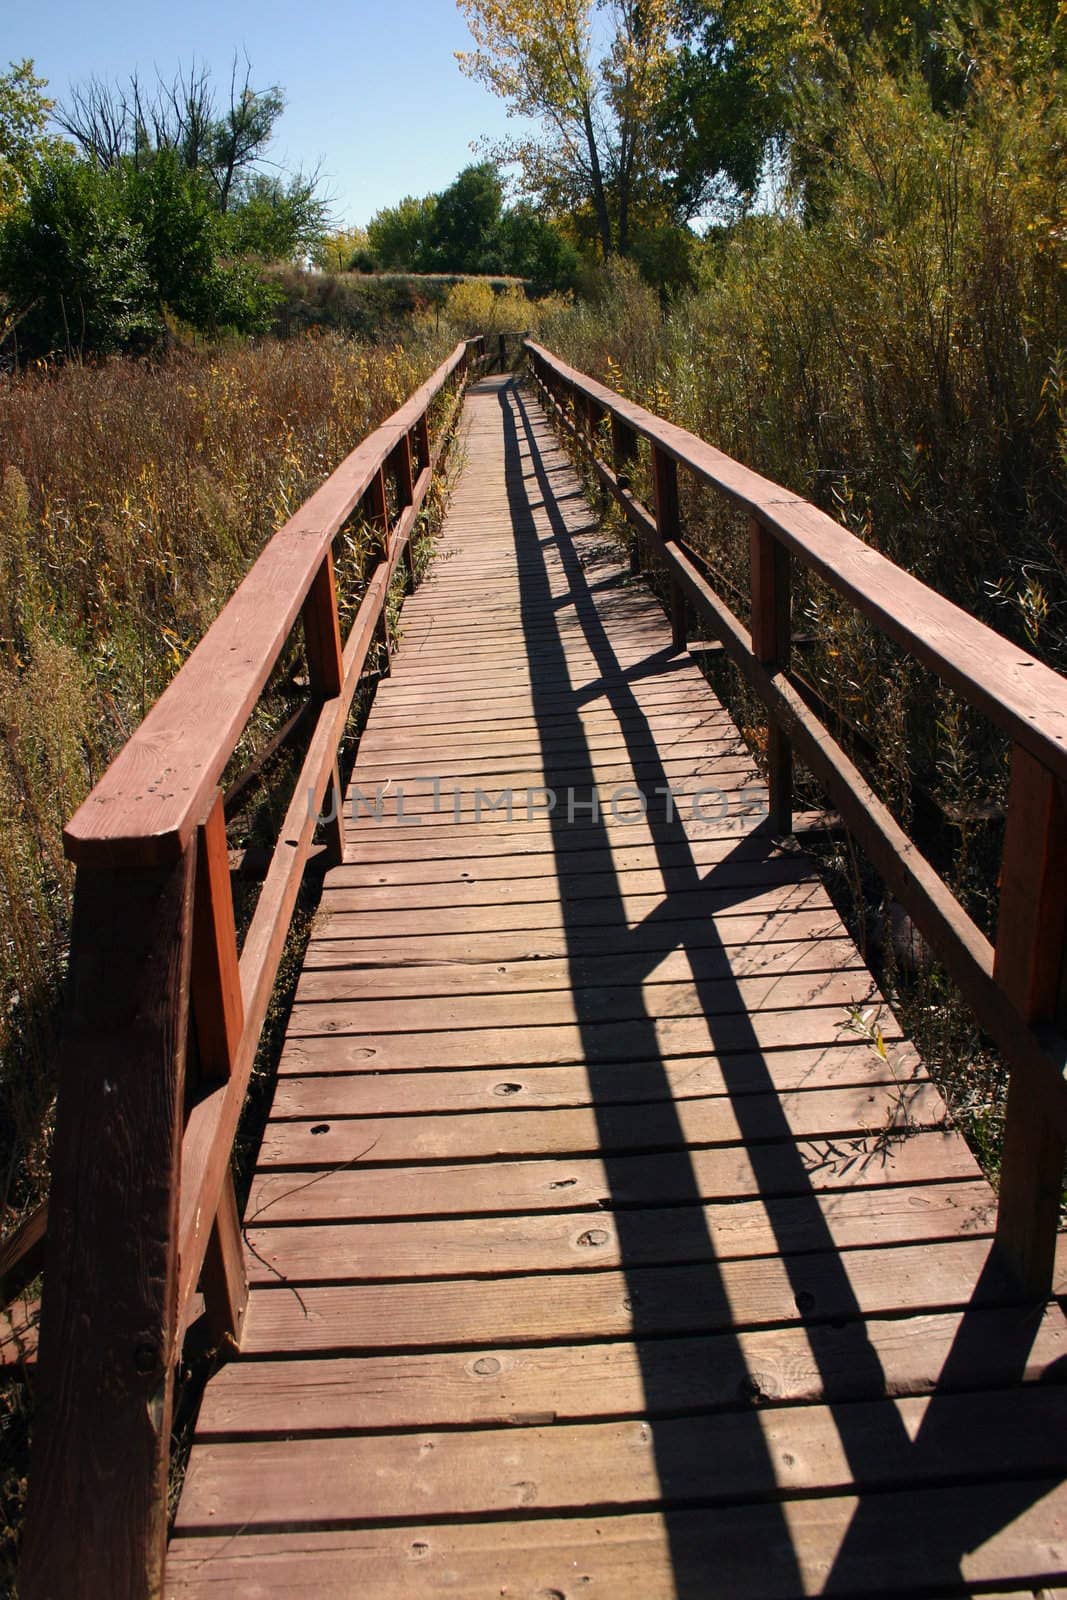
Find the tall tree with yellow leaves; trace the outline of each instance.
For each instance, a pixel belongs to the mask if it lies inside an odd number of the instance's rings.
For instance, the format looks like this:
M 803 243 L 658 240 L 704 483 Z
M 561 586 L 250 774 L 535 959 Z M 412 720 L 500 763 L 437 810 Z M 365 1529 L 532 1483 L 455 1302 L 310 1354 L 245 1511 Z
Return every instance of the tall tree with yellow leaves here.
M 496 160 L 520 164 L 524 188 L 558 214 L 590 210 L 604 257 L 629 251 L 636 208 L 660 203 L 664 176 L 664 152 L 657 133 L 657 110 L 663 98 L 675 56 L 673 37 L 678 19 L 676 0 L 457 0 L 478 49 L 456 54 L 462 70 L 505 99 L 513 113 L 540 120 L 545 134 L 506 141 L 493 149 Z

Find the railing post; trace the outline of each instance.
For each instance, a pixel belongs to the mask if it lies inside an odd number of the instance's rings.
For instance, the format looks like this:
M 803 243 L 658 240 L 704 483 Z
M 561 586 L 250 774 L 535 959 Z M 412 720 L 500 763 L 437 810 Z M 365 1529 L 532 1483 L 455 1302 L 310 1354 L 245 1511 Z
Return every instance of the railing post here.
M 231 1076 L 244 1024 L 243 1005 L 222 794 L 219 790 L 205 821 L 198 830 L 194 905 L 191 992 L 200 1082 L 224 1082 Z M 232 1176 L 227 1176 L 205 1258 L 201 1279 L 209 1327 L 216 1343 L 238 1345 L 249 1294 Z
M 652 451 L 654 501 L 657 529 L 660 538 L 664 545 L 678 541 L 681 532 L 677 472 L 677 465 L 674 459 L 655 444 Z M 687 636 L 685 595 L 673 574 L 670 579 L 670 612 L 674 650 L 685 650 Z
M 402 511 L 414 502 L 414 489 L 411 436 L 406 433 L 389 456 L 389 463 L 397 494 L 398 511 Z M 405 592 L 410 594 L 414 588 L 414 563 L 409 534 L 409 540 L 402 559 L 404 563 L 404 582 Z
M 189 998 L 195 845 L 167 865 L 141 868 L 79 867 L 75 892 L 66 1025 L 58 1062 L 59 1080 L 29 1505 L 20 1578 L 23 1600 L 146 1600 L 161 1593 L 165 1553 L 169 1447 L 178 1326 L 177 1222 Z
M 612 465 L 620 489 L 629 489 L 631 485 L 631 468 L 637 457 L 637 435 L 612 412 L 610 421 L 611 431 Z M 635 529 L 632 535 L 630 547 L 630 573 L 636 575 L 640 572 L 641 564 L 640 539 Z
M 327 550 L 304 603 L 303 615 L 308 671 L 312 694 L 320 699 L 329 699 L 340 693 L 344 675 L 332 551 Z
M 791 655 L 791 612 L 790 559 L 788 550 L 753 516 L 750 520 L 751 633 L 753 651 L 758 661 L 776 671 L 787 672 Z M 789 834 L 792 830 L 793 788 L 793 760 L 791 743 L 772 719 L 768 728 L 768 749 L 770 816 L 772 826 L 778 833 Z
M 344 667 L 334 571 L 331 551 L 327 549 L 322 563 L 309 591 L 303 613 L 310 685 L 313 698 L 324 701 L 340 694 L 344 683 Z M 344 849 L 341 795 L 327 795 L 327 810 L 323 824 L 331 864 L 338 864 L 343 858 Z
M 1062 782 L 1017 743 L 1013 748 L 1011 782 L 1003 857 L 994 977 L 1027 1022 L 1061 1022 L 1067 1014 L 1064 967 L 1067 942 L 1067 799 Z M 1028 1095 L 1019 1074 L 1009 1079 L 996 1237 L 998 1251 L 1018 1278 L 1027 1298 L 1045 1300 L 1052 1286 L 1060 1201 L 1067 1151 L 1064 1140 Z
M 424 411 L 419 418 L 415 428 L 415 440 L 418 462 L 419 473 L 431 467 L 432 452 L 429 431 L 429 424 L 428 411 Z

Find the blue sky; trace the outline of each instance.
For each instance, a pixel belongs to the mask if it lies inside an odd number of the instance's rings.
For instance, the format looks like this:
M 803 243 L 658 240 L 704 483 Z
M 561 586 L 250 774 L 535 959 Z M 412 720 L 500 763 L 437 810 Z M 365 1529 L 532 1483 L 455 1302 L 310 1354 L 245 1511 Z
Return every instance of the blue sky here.
M 221 89 L 228 79 L 233 49 L 248 53 L 255 86 L 281 85 L 288 101 L 270 155 L 290 166 L 312 167 L 321 158 L 339 222 L 365 223 L 376 210 L 410 193 L 420 195 L 441 189 L 472 159 L 471 141 L 515 131 L 502 102 L 461 74 L 453 54 L 471 41 L 453 0 L 349 0 L 348 4 L 314 0 L 283 4 L 280 0 L 101 0 L 95 5 L 79 0 L 8 1 L 2 39 L 5 58 L 33 57 L 37 73 L 49 80 L 49 94 L 61 101 L 72 83 L 92 76 L 125 77 L 134 70 L 151 79 L 157 66 L 166 78 L 194 56 L 210 65 Z

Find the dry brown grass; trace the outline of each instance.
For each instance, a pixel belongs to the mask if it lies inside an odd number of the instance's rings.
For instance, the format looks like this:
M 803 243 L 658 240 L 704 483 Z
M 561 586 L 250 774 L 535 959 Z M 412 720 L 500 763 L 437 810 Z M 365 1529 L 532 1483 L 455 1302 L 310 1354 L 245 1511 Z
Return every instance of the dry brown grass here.
M 0 1228 L 6 1229 L 41 1196 L 46 1178 L 51 1090 L 48 1066 L 64 963 L 71 877 L 61 846 L 61 826 L 192 648 L 272 532 L 357 442 L 432 371 L 447 341 L 445 334 L 405 347 L 373 348 L 325 337 L 176 359 L 155 368 L 127 362 L 36 372 L 0 382 L 0 1128 Z

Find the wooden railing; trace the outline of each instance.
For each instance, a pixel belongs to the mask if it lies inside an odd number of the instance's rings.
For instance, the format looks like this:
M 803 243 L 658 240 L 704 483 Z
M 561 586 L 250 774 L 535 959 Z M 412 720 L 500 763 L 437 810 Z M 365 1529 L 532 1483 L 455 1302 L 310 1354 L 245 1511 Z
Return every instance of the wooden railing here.
M 69 824 L 64 841 L 76 868 L 68 1000 L 58 1070 L 58 1097 L 47 1233 L 30 1497 L 20 1587 L 24 1600 L 155 1597 L 163 1581 L 174 1370 L 197 1285 L 216 1340 L 238 1342 L 248 1294 L 230 1162 L 234 1138 L 303 873 L 324 806 L 328 853 L 339 861 L 342 845 L 338 746 L 375 638 L 387 630 L 387 599 L 394 573 L 415 585 L 410 539 L 482 340 L 462 342 L 408 402 L 362 443 L 272 539 L 228 604 Z M 312 724 L 307 752 L 239 954 L 220 780 L 297 621 L 302 619 Z M 359 509 L 381 536 L 382 552 L 343 644 L 331 547 L 339 531 Z
M 634 530 L 635 567 L 644 553 L 667 569 L 675 645 L 685 644 L 688 606 L 715 636 L 767 710 L 771 817 L 779 832 L 791 830 L 793 751 L 820 783 L 884 880 L 936 952 L 1010 1069 L 997 1231 L 997 1249 L 1016 1273 L 1023 1296 L 1044 1299 L 1051 1287 L 1067 1142 L 1067 1040 L 1064 1036 L 1067 932 L 1067 681 L 881 555 L 806 501 L 568 366 L 544 347 L 525 341 L 540 393 L 568 436 L 578 445 Z M 1011 737 L 1013 748 L 996 945 L 991 945 L 791 681 L 791 569 L 796 560 L 815 573 L 905 650 Z M 678 468 L 724 495 L 749 515 L 751 630 L 728 609 L 686 549 L 680 511 Z M 638 502 L 629 484 L 640 438 L 650 445 L 653 509 Z

